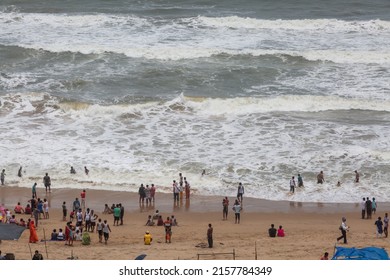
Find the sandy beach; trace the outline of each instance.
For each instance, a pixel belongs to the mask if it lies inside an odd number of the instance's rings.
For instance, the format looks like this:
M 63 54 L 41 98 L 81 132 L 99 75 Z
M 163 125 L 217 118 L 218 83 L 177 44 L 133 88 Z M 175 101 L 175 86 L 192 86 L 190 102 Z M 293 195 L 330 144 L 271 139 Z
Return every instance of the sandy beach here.
M 29 230 L 25 231 L 19 240 L 1 242 L 0 249 L 3 253 L 14 253 L 17 260 L 31 259 L 30 251 L 40 250 L 46 259 L 61 260 L 72 256 L 86 260 L 120 260 L 133 259 L 141 254 L 146 254 L 148 260 L 189 260 L 204 259 L 220 260 L 233 258 L 243 260 L 265 259 L 270 260 L 318 260 L 326 250 L 332 257 L 336 238 L 341 235 L 338 229 L 342 216 L 347 217 L 347 223 L 351 228 L 348 234 L 348 247 L 356 247 L 377 246 L 390 250 L 389 239 L 376 237 L 374 223 L 377 218 L 390 210 L 390 204 L 379 203 L 377 213 L 369 220 L 362 220 L 358 203 L 343 204 L 302 203 L 283 201 L 269 201 L 244 197 L 243 210 L 240 224 L 234 224 L 234 215 L 231 209 L 235 198 L 229 197 L 230 203 L 228 220 L 222 220 L 222 197 L 200 196 L 192 196 L 190 201 L 184 201 L 175 206 L 171 194 L 157 193 L 155 204 L 147 207 L 138 203 L 138 194 L 127 192 L 113 192 L 87 189 L 87 207 L 93 208 L 100 218 L 108 220 L 112 231 L 107 245 L 99 243 L 97 233 L 91 233 L 91 245 L 85 246 L 75 240 L 74 246 L 65 246 L 64 242 L 52 241 L 29 244 Z M 49 239 L 53 229 L 65 228 L 61 208 L 62 202 L 66 201 L 69 209 L 76 197 L 80 197 L 81 190 L 73 189 L 54 189 L 47 196 L 42 189 L 38 189 L 38 197 L 48 199 L 50 206 L 50 219 L 40 219 L 37 231 L 40 239 Z M 4 187 L 0 189 L 0 203 L 13 210 L 18 201 L 25 206 L 30 198 L 31 190 L 27 188 Z M 152 215 L 157 208 L 164 217 L 175 215 L 180 226 L 173 227 L 172 244 L 166 244 L 163 226 L 145 226 L 148 215 Z M 124 226 L 113 226 L 113 215 L 102 214 L 105 204 L 121 203 L 125 206 Z M 282 225 L 286 233 L 286 237 L 268 238 L 268 229 L 272 222 L 276 227 Z M 214 248 L 204 248 L 199 244 L 207 244 L 206 234 L 209 222 L 214 227 Z M 143 236 L 146 230 L 150 231 L 153 237 L 152 246 L 143 245 Z M 18 219 L 22 217 L 26 219 L 31 215 L 16 215 Z

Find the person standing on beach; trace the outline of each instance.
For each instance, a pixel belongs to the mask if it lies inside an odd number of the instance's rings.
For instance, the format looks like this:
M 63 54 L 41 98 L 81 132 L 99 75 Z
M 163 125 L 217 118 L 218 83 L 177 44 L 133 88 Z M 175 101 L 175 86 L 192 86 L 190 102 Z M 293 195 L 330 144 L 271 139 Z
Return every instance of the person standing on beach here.
M 179 198 L 180 188 L 176 181 L 174 179 L 173 181 L 173 185 L 172 183 L 173 191 L 172 189 L 174 197 L 174 202 L 179 202 Z
M 242 208 L 238 200 L 236 199 L 235 203 L 232 208 L 235 213 L 235 224 L 240 223 L 240 213 L 242 209 Z
M 375 214 L 376 212 L 377 207 L 377 203 L 374 197 L 372 199 L 372 213 Z
M 80 194 L 81 200 L 81 208 L 84 210 L 86 206 L 86 191 L 84 188 L 83 190 Z
M 67 208 L 65 200 L 62 205 L 63 217 L 63 221 L 66 221 L 67 217 Z
M 32 187 L 32 196 L 33 198 L 37 198 L 37 194 L 36 189 L 37 183 L 35 182 Z
M 361 203 L 361 218 L 364 219 L 365 219 L 366 207 L 366 201 L 364 197 Z
M 120 225 L 123 225 L 124 209 L 124 205 L 123 207 L 122 203 L 119 203 L 120 213 Z
M 120 210 L 121 212 L 119 205 L 120 204 L 116 204 L 116 207 L 114 209 L 114 221 L 113 225 L 119 226 L 120 214 Z
M 222 202 L 223 208 L 223 220 L 227 220 L 228 213 L 229 201 L 228 197 L 225 197 Z
M 324 181 L 324 176 L 323 171 L 319 171 L 321 172 L 317 175 L 317 183 L 319 184 L 323 184 L 325 180 Z
M 172 229 L 172 224 L 170 218 L 171 217 L 167 217 L 167 220 L 165 221 L 164 222 L 165 235 L 165 239 L 166 243 L 171 243 Z
M 103 224 L 101 219 L 99 217 L 98 222 L 96 228 L 96 232 L 98 233 L 99 241 L 99 243 L 102 243 L 103 237 Z
M 140 205 L 142 203 L 143 205 L 145 198 L 146 194 L 145 192 L 145 188 L 143 184 L 142 183 L 138 191 L 139 197 L 139 201 Z
M 109 238 L 109 234 L 111 231 L 109 224 L 108 225 L 107 220 L 104 220 L 103 227 L 103 232 L 105 243 L 106 245 L 107 243 L 107 242 Z
M 191 199 L 190 198 L 190 188 L 191 188 L 190 184 L 187 180 L 185 176 L 184 178 L 185 194 L 186 201 L 187 200 Z
M 244 188 L 241 182 L 240 181 L 237 191 L 237 198 L 240 203 L 242 203 L 243 202 Z
M 76 196 L 74 203 L 73 201 L 73 212 L 77 213 L 80 207 L 80 202 Z
M 48 174 L 47 172 L 43 178 L 43 182 L 46 189 L 46 193 L 48 192 L 48 188 L 50 193 L 51 191 L 51 179 L 49 175 Z
M 301 174 L 298 174 L 297 181 L 298 179 L 298 187 L 304 187 L 302 175 L 301 177 Z
M 383 221 L 384 225 L 384 229 L 383 229 L 386 239 L 388 236 L 388 228 L 389 222 L 388 213 L 385 213 L 385 215 Z
M 346 234 L 348 230 L 349 232 L 349 228 L 346 223 L 346 218 L 344 217 L 342 217 L 342 222 L 339 228 L 341 232 L 342 235 L 341 236 L 337 238 L 337 242 L 342 239 L 343 239 L 345 245 L 346 243 L 347 245 L 347 236 Z
M 154 184 L 151 184 L 150 193 L 152 203 L 154 204 L 155 200 L 155 198 L 156 188 Z
M 296 184 L 295 179 L 295 178 L 293 175 L 290 181 L 290 192 L 292 195 L 295 191 Z
M 180 201 L 184 200 L 183 199 L 183 194 L 184 186 L 184 182 L 183 178 L 182 173 L 179 173 L 179 187 L 180 193 L 179 191 Z
M 5 175 L 5 169 L 3 169 L 0 175 L 1 185 L 4 185 L 5 177 L 6 173 Z
M 208 225 L 207 236 L 209 248 L 212 248 L 213 246 L 213 229 L 212 224 L 210 224 Z
M 372 202 L 369 198 L 368 196 L 366 199 L 366 218 L 368 219 L 372 219 Z

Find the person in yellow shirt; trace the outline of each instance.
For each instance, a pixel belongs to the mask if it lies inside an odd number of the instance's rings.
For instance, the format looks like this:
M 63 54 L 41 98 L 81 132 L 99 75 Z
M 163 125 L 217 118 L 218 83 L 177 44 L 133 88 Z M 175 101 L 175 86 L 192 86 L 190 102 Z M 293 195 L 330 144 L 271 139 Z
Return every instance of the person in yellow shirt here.
M 151 245 L 151 243 L 153 239 L 149 231 L 146 231 L 144 237 L 144 244 L 147 245 Z

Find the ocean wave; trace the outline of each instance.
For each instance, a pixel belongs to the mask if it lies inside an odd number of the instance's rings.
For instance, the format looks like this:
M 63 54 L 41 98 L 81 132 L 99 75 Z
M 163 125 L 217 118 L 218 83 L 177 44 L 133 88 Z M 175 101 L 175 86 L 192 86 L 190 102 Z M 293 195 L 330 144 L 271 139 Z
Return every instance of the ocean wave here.
M 275 30 L 279 29 L 288 30 L 305 30 L 309 31 L 312 30 L 319 31 L 356 32 L 373 32 L 377 31 L 381 32 L 385 31 L 390 31 L 390 22 L 382 20 L 356 21 L 348 21 L 336 19 L 313 19 L 281 20 L 283 19 L 269 20 L 259 19 L 246 17 L 246 18 L 236 16 L 222 17 L 210 17 L 200 16 L 193 21 L 199 25 L 215 27 L 223 27 L 241 29 L 270 29 Z
M 62 114 L 69 114 L 76 118 L 81 116 L 86 117 L 101 117 L 122 118 L 127 119 L 128 117 L 141 116 L 147 114 L 164 114 L 167 112 L 184 113 L 188 113 L 206 116 L 241 115 L 258 114 L 274 112 L 321 112 L 325 111 L 350 110 L 375 111 L 382 112 L 390 112 L 390 101 L 329 96 L 290 95 L 271 97 L 252 97 L 220 98 L 193 97 L 181 95 L 174 99 L 167 102 L 155 101 L 150 101 L 138 104 L 128 104 L 108 105 L 90 104 L 78 101 L 61 100 L 51 96 L 48 94 L 32 93 L 30 94 L 9 94 L 4 96 L 0 96 L 0 104 L 7 104 L 8 111 L 15 113 L 28 112 L 35 111 L 39 108 L 45 108 L 51 112 L 54 110 Z

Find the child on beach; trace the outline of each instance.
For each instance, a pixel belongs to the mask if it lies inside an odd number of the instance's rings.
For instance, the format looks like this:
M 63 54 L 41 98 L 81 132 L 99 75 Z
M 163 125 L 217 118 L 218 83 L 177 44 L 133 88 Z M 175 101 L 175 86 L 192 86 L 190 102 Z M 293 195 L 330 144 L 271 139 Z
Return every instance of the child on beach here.
M 154 224 L 154 222 L 152 220 L 152 216 L 150 215 L 148 215 L 148 218 L 146 223 L 145 226 L 153 226 Z
M 285 233 L 284 230 L 280 224 L 278 231 L 277 229 L 277 236 L 280 237 L 285 237 Z

